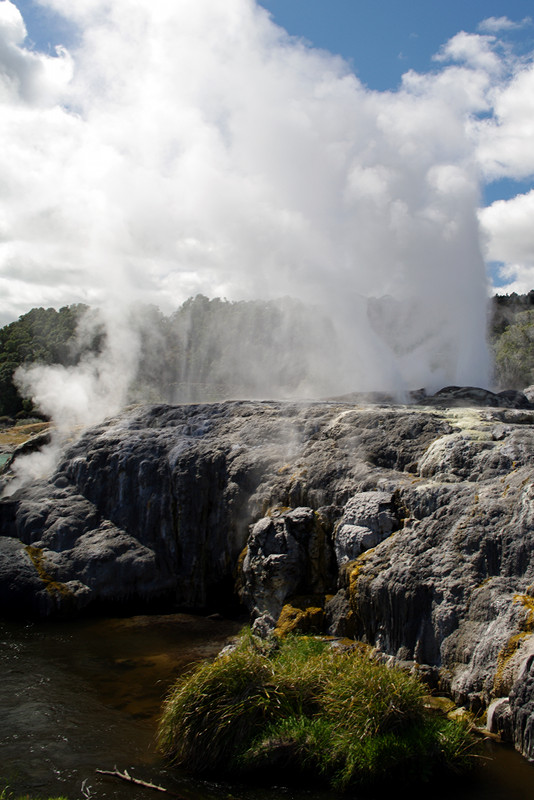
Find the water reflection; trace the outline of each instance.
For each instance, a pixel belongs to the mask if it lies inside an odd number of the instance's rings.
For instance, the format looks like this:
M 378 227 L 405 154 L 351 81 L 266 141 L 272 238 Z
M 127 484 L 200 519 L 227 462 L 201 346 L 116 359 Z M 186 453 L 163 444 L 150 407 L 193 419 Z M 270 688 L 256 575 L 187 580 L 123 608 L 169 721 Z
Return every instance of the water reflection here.
M 28 626 L 4 625 L 0 628 L 0 717 L 3 723 L 0 732 L 0 777 L 14 792 L 61 793 L 73 798 L 81 796 L 80 789 L 83 782 L 102 798 L 132 797 L 132 787 L 115 787 L 111 781 L 97 776 L 95 769 L 139 768 L 158 773 L 162 767 L 154 745 L 154 735 L 160 704 L 174 678 L 195 661 L 214 655 L 239 626 L 233 622 L 221 622 L 185 615 L 138 618 Z
M 137 778 L 163 785 L 187 800 L 331 800 L 335 794 L 275 787 L 255 789 L 194 781 L 165 768 L 155 749 L 154 736 L 161 702 L 175 677 L 197 661 L 214 655 L 240 627 L 237 623 L 183 615 L 170 615 L 28 626 L 0 624 L 0 788 L 7 783 L 12 792 L 45 796 L 64 794 L 72 800 L 85 797 L 118 800 L 165 797 L 151 790 L 126 784 L 98 774 L 96 770 L 126 769 Z M 413 800 L 429 797 L 462 800 L 521 800 L 534 795 L 534 768 L 512 751 L 488 743 L 487 760 L 472 780 L 451 786 L 437 786 L 407 795 Z

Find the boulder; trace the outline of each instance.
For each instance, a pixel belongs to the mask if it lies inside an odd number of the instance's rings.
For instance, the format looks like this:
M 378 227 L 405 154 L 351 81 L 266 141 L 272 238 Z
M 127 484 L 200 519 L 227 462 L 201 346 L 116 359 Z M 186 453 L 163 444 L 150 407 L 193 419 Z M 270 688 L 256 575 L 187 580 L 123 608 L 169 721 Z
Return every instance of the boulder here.
M 482 388 L 469 386 L 468 387 L 446 386 L 431 396 L 422 398 L 418 402 L 422 404 L 445 407 L 467 407 L 480 406 L 514 408 L 534 408 L 526 394 L 516 390 L 506 390 L 496 393 Z
M 334 532 L 334 546 L 337 564 L 339 568 L 354 560 L 366 550 L 373 548 L 400 526 L 393 505 L 393 493 L 381 491 L 360 492 L 350 498 L 344 508 L 344 512 Z
M 334 579 L 330 571 L 331 560 L 324 528 L 320 516 L 310 508 L 302 507 L 282 512 L 275 511 L 260 520 L 252 527 L 242 565 L 242 587 L 241 598 L 251 609 L 255 616 L 266 613 L 277 619 L 288 597 L 301 594 L 305 591 L 324 594 Z

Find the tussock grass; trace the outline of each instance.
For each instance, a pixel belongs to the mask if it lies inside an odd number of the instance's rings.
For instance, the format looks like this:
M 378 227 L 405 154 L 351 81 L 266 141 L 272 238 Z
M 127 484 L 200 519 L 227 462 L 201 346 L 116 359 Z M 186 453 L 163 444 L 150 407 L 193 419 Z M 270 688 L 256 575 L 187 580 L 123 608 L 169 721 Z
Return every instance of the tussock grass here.
M 292 779 L 317 777 L 338 790 L 398 780 L 417 782 L 434 777 L 439 771 L 465 771 L 472 761 L 473 740 L 465 724 L 428 713 L 423 704 L 425 689 L 419 680 L 405 672 L 374 662 L 362 651 L 339 653 L 323 641 L 306 637 L 290 636 L 276 644 L 264 642 L 245 632 L 234 650 L 198 667 L 178 682 L 165 703 L 159 731 L 159 747 L 168 758 L 196 773 L 291 775 Z
M 269 661 L 262 649 L 248 636 L 243 639 L 231 654 L 221 656 L 211 663 L 204 663 L 177 683 L 165 704 L 158 736 L 160 749 L 178 763 L 187 765 L 194 772 L 215 771 L 223 769 L 256 731 L 259 731 L 275 692 Z

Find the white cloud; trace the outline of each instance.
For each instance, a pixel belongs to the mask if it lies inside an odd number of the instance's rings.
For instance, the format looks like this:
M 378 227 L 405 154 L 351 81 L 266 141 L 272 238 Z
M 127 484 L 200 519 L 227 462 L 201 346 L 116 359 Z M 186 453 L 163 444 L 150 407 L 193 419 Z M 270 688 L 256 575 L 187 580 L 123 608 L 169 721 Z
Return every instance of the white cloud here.
M 16 6 L 8 0 L 0 5 L 0 29 L 2 33 L 2 40 L 6 47 L 20 45 L 26 37 L 26 28 L 21 15 Z
M 502 62 L 494 50 L 495 36 L 469 34 L 462 30 L 448 41 L 434 58 L 438 61 L 444 62 L 448 61 L 461 62 L 473 68 L 483 70 L 489 73 L 499 74 L 503 67 Z
M 532 24 L 532 19 L 528 17 L 523 18 L 519 23 L 511 20 L 505 16 L 498 17 L 492 16 L 482 21 L 478 26 L 478 30 L 483 33 L 496 34 L 512 30 L 518 30 Z
M 534 149 L 532 145 L 534 138 L 534 66 L 530 63 L 524 64 L 519 62 L 509 80 L 493 88 L 492 93 L 493 117 L 475 123 L 474 127 L 478 148 L 478 158 L 486 178 L 510 177 L 517 179 L 527 178 L 534 175 Z
M 482 230 L 485 240 L 486 256 L 489 261 L 503 263 L 499 276 L 507 281 L 505 292 L 528 292 L 534 287 L 534 229 L 533 225 L 534 215 L 534 190 L 507 201 L 501 200 L 480 211 L 479 215 Z
M 523 263 L 509 263 L 501 266 L 498 271 L 499 283 L 492 287 L 492 294 L 507 295 L 513 293 L 522 294 L 526 294 L 530 292 L 534 286 L 534 266 Z
M 72 75 L 72 65 L 69 57 L 65 50 L 59 47 L 55 58 L 25 49 L 26 29 L 21 14 L 14 4 L 7 0 L 0 3 L 0 104 L 23 102 L 43 106 L 55 100 Z
M 416 76 L 415 80 L 427 85 L 432 78 L 437 86 L 449 82 L 451 90 L 462 85 L 460 74 L 463 69 L 464 94 L 468 85 L 471 89 L 470 95 L 466 95 L 466 122 L 484 183 L 499 179 L 528 180 L 534 178 L 534 67 L 530 58 L 516 56 L 509 43 L 492 35 L 479 36 L 462 32 L 450 40 L 441 50 L 437 60 L 444 62 L 451 59 L 452 65 L 436 76 Z M 509 201 L 500 201 L 480 211 L 481 233 L 487 261 L 492 265 L 501 262 L 499 279 L 506 282 L 498 291 L 529 291 L 532 287 L 532 237 L 530 233 L 532 204 L 531 195 L 523 195 Z M 488 19 L 479 26 L 480 30 L 497 34 L 532 24 L 532 19 L 526 18 L 519 23 L 513 23 L 505 17 Z

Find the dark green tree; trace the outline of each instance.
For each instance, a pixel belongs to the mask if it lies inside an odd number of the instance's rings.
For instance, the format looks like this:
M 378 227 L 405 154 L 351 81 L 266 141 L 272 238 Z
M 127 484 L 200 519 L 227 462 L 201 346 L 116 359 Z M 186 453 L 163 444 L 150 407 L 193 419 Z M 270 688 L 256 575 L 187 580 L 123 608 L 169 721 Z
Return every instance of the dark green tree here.
M 31 405 L 20 396 L 13 380 L 14 373 L 19 366 L 32 363 L 73 365 L 77 363 L 83 349 L 79 345 L 76 332 L 79 321 L 88 307 L 82 304 L 63 307 L 58 311 L 52 308 L 35 308 L 23 315 L 16 321 L 7 325 L 0 329 L 0 415 L 14 416 L 22 412 L 31 410 Z
M 495 370 L 495 377 L 497 385 L 501 388 L 522 389 L 534 383 L 534 310 L 527 310 L 516 314 L 512 323 L 507 326 L 503 333 L 494 339 Z

